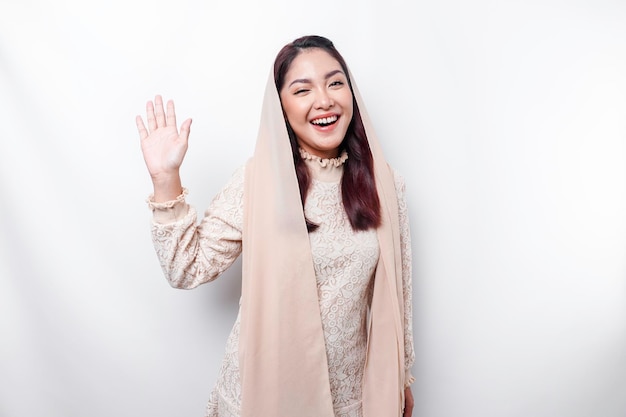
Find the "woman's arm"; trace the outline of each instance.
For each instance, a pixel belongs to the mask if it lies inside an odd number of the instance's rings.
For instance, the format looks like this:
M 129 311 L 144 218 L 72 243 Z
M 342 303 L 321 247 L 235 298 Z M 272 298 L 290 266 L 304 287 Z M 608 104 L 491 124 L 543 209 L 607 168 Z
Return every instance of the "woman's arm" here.
M 188 147 L 191 119 L 184 120 L 178 131 L 173 100 L 167 102 L 167 113 L 164 109 L 162 96 L 156 95 L 154 102 L 148 101 L 146 105 L 146 125 L 140 115 L 135 118 L 141 142 L 141 150 L 153 184 L 154 191 L 148 202 L 153 212 L 152 237 L 156 252 L 165 276 L 173 287 L 189 289 L 214 279 L 232 264 L 241 252 L 242 199 L 243 191 L 243 174 L 238 172 L 212 202 L 201 223 L 197 225 L 196 211 L 185 202 L 186 190 L 183 189 L 179 172 Z
M 403 295 L 404 307 L 404 330 L 405 352 L 405 406 L 404 417 L 411 417 L 413 408 L 413 397 L 410 385 L 414 382 L 414 378 L 411 373 L 411 369 L 415 358 L 413 340 L 412 305 L 412 264 L 411 241 L 408 213 L 408 209 L 406 201 L 406 190 L 404 178 L 395 170 L 394 175 L 398 200 L 401 251 L 402 259 Z
M 202 221 L 197 225 L 197 215 L 195 209 L 187 204 L 184 199 L 185 192 L 176 199 L 169 202 L 159 203 L 149 200 L 149 206 L 153 209 L 152 240 L 163 271 L 170 284 L 175 288 L 190 289 L 214 279 L 229 267 L 241 253 L 241 244 L 243 217 L 243 187 L 244 167 L 237 170 L 223 189 L 217 194 L 204 214 Z

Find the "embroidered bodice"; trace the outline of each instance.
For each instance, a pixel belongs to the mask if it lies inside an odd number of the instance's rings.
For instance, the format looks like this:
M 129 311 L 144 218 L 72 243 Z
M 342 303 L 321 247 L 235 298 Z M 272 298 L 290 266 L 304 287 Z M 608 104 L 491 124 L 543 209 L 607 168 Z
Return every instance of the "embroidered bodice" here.
M 331 390 L 336 417 L 360 417 L 361 382 L 367 342 L 366 324 L 367 310 L 371 296 L 371 285 L 379 254 L 376 231 L 353 231 L 343 208 L 340 184 L 344 163 L 348 157 L 345 152 L 336 158 L 322 159 L 301 150 L 301 155 L 312 175 L 312 181 L 305 205 L 305 217 L 320 227 L 309 234 L 313 258 L 328 361 Z M 243 207 L 242 203 L 244 170 L 243 166 L 236 171 L 230 181 L 214 199 L 197 226 L 195 209 L 184 202 L 184 195 L 179 201 L 161 204 L 151 203 L 154 213 L 152 232 L 154 244 L 164 272 L 172 287 L 191 288 L 214 279 L 232 264 L 241 252 L 241 235 L 243 220 Z M 216 387 L 211 396 L 207 409 L 207 416 L 237 417 L 241 401 L 238 360 L 239 316 L 228 339 L 225 356 Z M 414 359 L 412 336 L 410 275 L 411 271 L 410 242 L 403 180 L 397 175 L 397 188 L 400 213 L 405 313 L 405 368 L 408 373 Z

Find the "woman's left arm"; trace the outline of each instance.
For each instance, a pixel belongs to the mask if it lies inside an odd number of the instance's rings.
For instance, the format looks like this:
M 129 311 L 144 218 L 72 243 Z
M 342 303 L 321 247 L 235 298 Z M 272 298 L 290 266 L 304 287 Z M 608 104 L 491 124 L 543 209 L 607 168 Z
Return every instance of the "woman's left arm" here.
M 411 241 L 408 211 L 406 200 L 406 188 L 404 179 L 398 172 L 394 170 L 394 177 L 398 199 L 398 205 L 400 232 L 400 238 L 402 262 L 403 295 L 404 309 L 405 381 L 405 408 L 404 417 L 411 416 L 413 405 L 413 398 L 410 386 L 415 380 L 411 372 L 411 368 L 414 362 L 415 358 L 413 339 L 412 306 L 412 264 Z

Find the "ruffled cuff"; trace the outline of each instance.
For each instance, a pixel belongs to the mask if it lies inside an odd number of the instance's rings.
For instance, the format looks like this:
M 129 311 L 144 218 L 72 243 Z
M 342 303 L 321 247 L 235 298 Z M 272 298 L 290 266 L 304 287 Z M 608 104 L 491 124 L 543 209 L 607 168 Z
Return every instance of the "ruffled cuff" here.
M 409 387 L 409 386 L 415 382 L 415 379 L 410 370 L 406 370 L 405 373 L 405 388 Z
M 149 207 L 153 212 L 153 222 L 165 224 L 175 222 L 185 217 L 188 212 L 188 205 L 185 200 L 185 198 L 188 193 L 188 189 L 184 188 L 182 192 L 176 199 L 164 202 L 154 202 L 154 197 L 152 193 L 146 201 Z

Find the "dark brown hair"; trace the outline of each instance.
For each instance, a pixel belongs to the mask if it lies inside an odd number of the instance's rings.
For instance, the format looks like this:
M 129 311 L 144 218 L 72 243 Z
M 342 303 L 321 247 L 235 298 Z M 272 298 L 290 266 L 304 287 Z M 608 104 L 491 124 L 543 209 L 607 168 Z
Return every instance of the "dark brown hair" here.
M 347 66 L 343 58 L 329 39 L 319 36 L 312 35 L 301 37 L 286 45 L 279 51 L 274 63 L 274 80 L 279 94 L 284 84 L 286 75 L 294 59 L 305 49 L 316 48 L 322 49 L 338 61 L 346 75 L 353 98 L 353 117 L 345 136 L 340 146 L 340 150 L 347 150 L 348 158 L 344 164 L 344 170 L 341 182 L 342 199 L 345 210 L 353 230 L 365 230 L 378 227 L 381 221 L 380 205 L 374 177 L 373 159 L 364 127 L 354 94 Z M 303 206 L 306 200 L 311 181 L 310 173 L 300 155 L 296 135 L 285 117 Z M 307 227 L 309 231 L 315 230 L 317 226 L 307 220 Z

